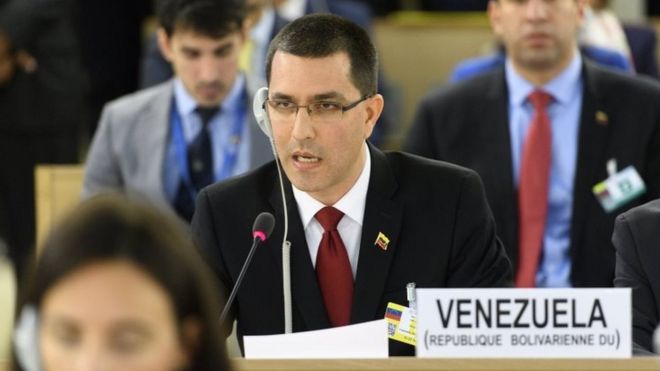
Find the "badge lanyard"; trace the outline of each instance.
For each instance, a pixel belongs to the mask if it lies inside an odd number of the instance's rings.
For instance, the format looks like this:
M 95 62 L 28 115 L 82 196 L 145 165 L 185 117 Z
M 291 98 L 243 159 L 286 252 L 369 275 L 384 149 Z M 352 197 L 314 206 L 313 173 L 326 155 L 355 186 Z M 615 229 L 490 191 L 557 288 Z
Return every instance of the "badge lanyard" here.
M 218 181 L 231 176 L 236 164 L 245 118 L 245 108 L 247 92 L 244 91 L 242 99 L 240 99 L 235 121 L 232 126 L 229 139 L 229 143 L 223 146 L 223 164 L 220 170 L 220 174 L 214 174 L 214 181 Z M 194 200 L 197 192 L 192 184 L 187 158 L 187 144 L 183 132 L 182 120 L 177 109 L 176 101 L 174 98 L 172 102 L 171 116 L 172 132 L 177 162 L 180 172 L 180 176 L 186 188 Z M 212 139 L 212 146 L 214 145 Z

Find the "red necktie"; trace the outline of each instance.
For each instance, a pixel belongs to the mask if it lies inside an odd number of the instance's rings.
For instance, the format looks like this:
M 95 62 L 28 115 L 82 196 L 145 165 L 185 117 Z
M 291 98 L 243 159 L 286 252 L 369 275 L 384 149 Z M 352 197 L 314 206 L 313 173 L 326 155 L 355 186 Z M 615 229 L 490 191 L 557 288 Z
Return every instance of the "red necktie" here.
M 346 249 L 337 230 L 337 225 L 344 215 L 342 212 L 332 207 L 324 207 L 315 216 L 324 230 L 318 251 L 316 262 L 316 271 L 318 281 L 330 322 L 333 327 L 348 325 L 350 321 L 350 316 L 354 285 L 352 272 Z
M 519 226 L 518 268 L 516 274 L 516 287 L 534 287 L 542 248 L 548 204 L 549 177 L 551 162 L 551 125 L 547 111 L 547 107 L 551 99 L 550 95 L 537 89 L 528 98 L 534 107 L 534 115 L 525 140 L 521 163 L 519 188 L 518 192 Z

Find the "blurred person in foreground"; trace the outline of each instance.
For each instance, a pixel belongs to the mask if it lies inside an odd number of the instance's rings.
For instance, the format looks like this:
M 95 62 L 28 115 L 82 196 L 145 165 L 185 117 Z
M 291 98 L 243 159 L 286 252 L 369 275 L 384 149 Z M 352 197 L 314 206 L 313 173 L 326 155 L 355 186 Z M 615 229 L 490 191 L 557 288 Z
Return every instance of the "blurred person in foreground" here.
M 214 277 L 186 237 L 181 224 L 151 209 L 115 195 L 104 195 L 84 202 L 63 221 L 49 236 L 40 255 L 15 333 L 15 353 L 24 371 L 95 370 L 229 370 L 218 320 L 221 308 Z

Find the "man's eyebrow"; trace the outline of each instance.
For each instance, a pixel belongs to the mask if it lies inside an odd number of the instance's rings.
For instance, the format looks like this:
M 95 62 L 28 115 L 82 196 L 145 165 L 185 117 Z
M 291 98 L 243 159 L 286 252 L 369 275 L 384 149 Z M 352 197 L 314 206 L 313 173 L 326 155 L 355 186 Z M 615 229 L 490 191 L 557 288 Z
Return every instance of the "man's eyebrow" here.
M 188 53 L 200 53 L 200 49 L 198 48 L 186 45 L 182 45 L 180 49 L 182 51 Z
M 270 99 L 282 100 L 286 100 L 291 101 L 293 100 L 291 96 L 283 93 L 275 92 Z
M 226 42 L 214 48 L 214 52 L 216 53 L 228 50 L 230 50 L 233 48 L 234 44 L 230 42 Z
M 331 92 L 322 93 L 320 94 L 314 95 L 314 100 L 318 101 L 331 99 L 334 100 L 345 100 L 345 96 L 344 95 L 340 93 L 335 91 L 331 91 Z
M 313 98 L 314 101 L 333 100 L 345 100 L 345 96 L 339 92 L 333 91 L 329 91 L 331 92 L 327 92 L 314 95 Z M 293 101 L 293 97 L 287 94 L 276 92 L 272 95 L 271 99 L 286 100 Z

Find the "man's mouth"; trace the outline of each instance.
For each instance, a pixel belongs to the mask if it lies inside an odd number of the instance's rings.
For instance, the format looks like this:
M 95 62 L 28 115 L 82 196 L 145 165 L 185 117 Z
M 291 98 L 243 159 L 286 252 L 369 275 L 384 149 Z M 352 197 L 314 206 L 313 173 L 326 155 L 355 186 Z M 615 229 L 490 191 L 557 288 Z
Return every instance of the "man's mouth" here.
M 308 153 L 294 153 L 292 157 L 293 157 L 294 161 L 301 163 L 308 164 L 318 163 L 318 162 L 322 159 L 318 157 Z
M 306 154 L 296 154 L 298 155 L 293 155 L 293 157 L 294 161 L 301 162 L 309 164 L 321 161 L 321 159 L 315 156 L 310 155 Z

